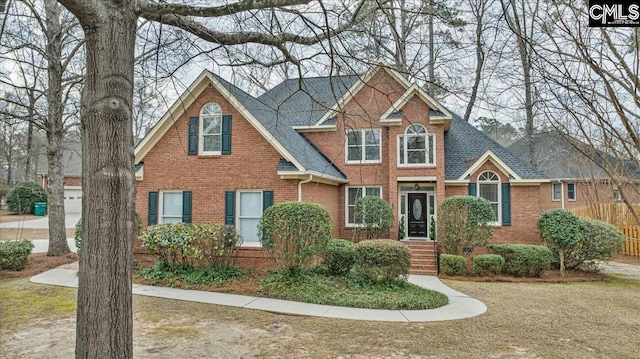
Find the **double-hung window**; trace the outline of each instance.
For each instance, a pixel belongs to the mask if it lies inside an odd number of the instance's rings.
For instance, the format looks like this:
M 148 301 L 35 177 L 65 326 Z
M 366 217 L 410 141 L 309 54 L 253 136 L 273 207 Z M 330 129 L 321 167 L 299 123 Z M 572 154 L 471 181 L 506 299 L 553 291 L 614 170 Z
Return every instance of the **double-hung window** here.
M 489 171 L 485 171 L 480 174 L 478 178 L 478 196 L 487 199 L 490 203 L 492 208 L 495 215 L 496 221 L 498 223 L 500 222 L 501 200 L 500 182 L 500 178 L 495 172 Z
M 382 190 L 380 186 L 359 186 L 355 187 L 346 187 L 346 226 L 355 226 L 360 224 L 355 223 L 355 209 L 357 200 L 365 196 L 373 196 L 382 197 Z
M 192 191 L 172 190 L 164 190 L 160 191 L 152 191 L 148 192 L 148 225 L 182 223 L 191 223 L 192 217 Z
M 568 201 L 576 201 L 576 188 L 575 183 L 567 183 L 567 197 Z
M 203 107 L 200 114 L 200 147 L 200 154 L 220 154 L 222 150 L 222 111 L 219 105 L 214 103 L 210 103 Z
M 263 211 L 272 205 L 273 201 L 273 191 L 257 190 L 239 190 L 235 191 L 225 191 L 225 224 L 230 225 L 235 225 L 237 231 L 241 236 L 243 240 L 243 246 L 260 246 L 258 231 L 258 223 L 262 217 Z
M 562 197 L 562 183 L 552 183 L 552 201 L 561 201 Z
M 346 151 L 347 163 L 379 163 L 381 160 L 381 129 L 360 129 L 358 130 L 351 130 L 347 131 Z
M 399 136 L 398 143 L 398 163 L 402 166 L 406 166 L 433 165 L 435 162 L 435 134 L 428 134 L 424 126 L 417 124 L 411 124 L 405 131 L 404 135 Z

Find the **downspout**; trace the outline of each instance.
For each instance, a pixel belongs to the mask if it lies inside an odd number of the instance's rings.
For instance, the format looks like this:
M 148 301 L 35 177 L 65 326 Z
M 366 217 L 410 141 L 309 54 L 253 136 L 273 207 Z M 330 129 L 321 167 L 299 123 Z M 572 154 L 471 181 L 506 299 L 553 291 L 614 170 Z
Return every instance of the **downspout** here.
M 561 188 L 561 208 L 564 209 L 565 209 L 565 205 L 564 188 L 564 182 L 563 184 L 562 180 L 557 180 L 559 184 L 560 182 Z
M 309 175 L 309 178 L 305 180 L 301 180 L 298 184 L 298 202 L 301 202 L 302 200 L 302 186 L 303 184 L 311 182 L 313 178 L 313 175 Z

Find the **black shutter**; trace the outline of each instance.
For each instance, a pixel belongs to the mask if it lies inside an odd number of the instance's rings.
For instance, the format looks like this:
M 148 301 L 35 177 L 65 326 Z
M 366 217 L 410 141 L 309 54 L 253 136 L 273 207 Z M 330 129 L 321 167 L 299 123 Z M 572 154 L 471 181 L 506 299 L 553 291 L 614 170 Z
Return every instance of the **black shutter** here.
M 234 225 L 235 223 L 235 191 L 226 191 L 225 194 L 225 224 L 228 225 Z
M 263 191 L 263 211 L 272 206 L 273 202 L 273 191 Z
M 197 155 L 198 151 L 199 119 L 198 117 L 189 117 L 188 136 L 188 155 Z
M 185 223 L 191 223 L 192 221 L 192 191 L 183 191 L 183 205 L 182 222 Z
M 148 192 L 148 226 L 155 225 L 157 224 L 158 220 L 158 192 L 156 191 L 152 191 Z
M 510 183 L 502 183 L 501 187 L 502 193 L 502 226 L 511 226 L 511 216 L 510 207 L 511 209 L 510 200 Z
M 222 115 L 222 144 L 221 155 L 227 155 L 231 154 L 231 136 L 232 130 L 231 125 L 232 115 Z
M 477 196 L 477 190 L 476 183 L 472 183 L 474 182 L 470 183 L 469 182 L 468 189 L 468 195 L 471 196 Z

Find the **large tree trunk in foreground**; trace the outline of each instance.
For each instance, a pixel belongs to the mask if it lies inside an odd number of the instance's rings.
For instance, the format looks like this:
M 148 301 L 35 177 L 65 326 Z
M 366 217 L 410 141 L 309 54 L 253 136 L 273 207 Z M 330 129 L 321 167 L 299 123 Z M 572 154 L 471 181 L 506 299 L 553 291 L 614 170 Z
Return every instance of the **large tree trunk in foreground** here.
M 49 245 L 47 255 L 52 256 L 59 256 L 70 252 L 66 237 L 64 201 L 64 180 L 62 156 L 63 147 L 62 143 L 64 135 L 63 123 L 62 86 L 62 75 L 63 71 L 61 62 L 62 42 L 62 33 L 60 21 L 60 6 L 55 0 L 44 0 L 45 7 L 47 30 L 47 44 L 46 48 L 48 65 L 48 105 L 47 132 L 48 185 L 49 225 Z
M 85 34 L 87 57 L 86 78 L 82 98 L 81 122 L 83 159 L 83 188 L 82 255 L 80 260 L 76 339 L 76 358 L 133 358 L 132 327 L 132 263 L 135 192 L 133 166 L 132 111 L 133 87 L 134 49 L 137 15 L 131 4 L 124 2 L 117 5 L 111 2 L 95 4 L 94 13 L 80 18 Z

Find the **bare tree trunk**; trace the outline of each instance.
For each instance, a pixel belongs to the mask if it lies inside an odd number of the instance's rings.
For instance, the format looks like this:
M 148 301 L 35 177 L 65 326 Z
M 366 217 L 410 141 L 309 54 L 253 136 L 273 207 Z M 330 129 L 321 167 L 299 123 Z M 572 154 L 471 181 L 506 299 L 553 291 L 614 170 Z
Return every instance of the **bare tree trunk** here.
M 429 81 L 428 92 L 431 97 L 435 97 L 435 56 L 434 25 L 434 19 L 435 5 L 433 0 L 429 0 L 428 32 L 429 40 L 429 62 L 428 66 L 429 76 Z
M 29 99 L 30 105 L 28 111 L 29 120 L 28 121 L 27 141 L 26 148 L 25 175 L 25 180 L 32 180 L 32 168 L 31 159 L 33 155 L 33 139 L 34 115 L 33 111 L 35 104 L 35 99 L 33 95 L 33 91 L 31 89 L 29 92 Z
M 70 252 L 66 237 L 65 224 L 64 195 L 64 181 L 62 157 L 62 141 L 64 136 L 62 116 L 63 109 L 62 102 L 62 66 L 61 62 L 62 42 L 62 35 L 60 21 L 60 5 L 54 0 L 44 0 L 47 29 L 47 45 L 46 49 L 48 65 L 48 104 L 47 133 L 48 147 L 47 151 L 48 165 L 48 186 L 49 194 L 48 198 L 49 212 L 49 245 L 47 255 L 52 256 L 59 256 Z
M 479 87 L 482 77 L 485 59 L 485 53 L 483 47 L 483 41 L 482 37 L 484 29 L 484 15 L 486 8 L 486 3 L 484 0 L 480 0 L 477 4 L 477 8 L 473 9 L 476 4 L 470 4 L 472 8 L 472 12 L 475 12 L 476 21 L 475 38 L 476 62 L 475 77 L 470 98 L 464 116 L 464 120 L 468 122 L 477 97 Z
M 95 5 L 87 15 L 79 17 L 85 33 L 87 57 L 86 78 L 82 96 L 81 121 L 83 159 L 83 188 L 82 255 L 80 259 L 76 339 L 76 358 L 133 358 L 132 327 L 132 264 L 135 191 L 133 168 L 132 106 L 133 96 L 134 47 L 136 35 L 137 15 L 136 10 L 131 3 L 104 2 Z

